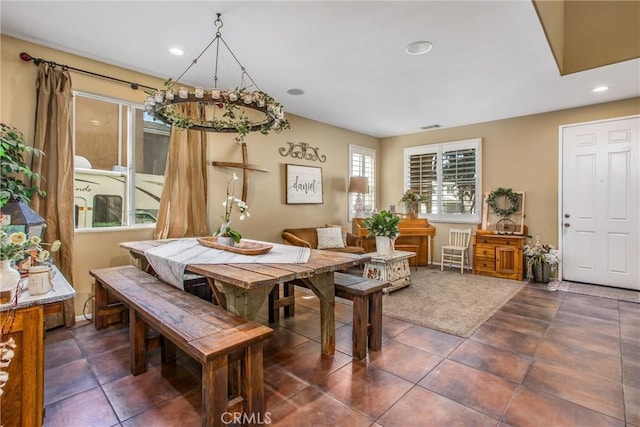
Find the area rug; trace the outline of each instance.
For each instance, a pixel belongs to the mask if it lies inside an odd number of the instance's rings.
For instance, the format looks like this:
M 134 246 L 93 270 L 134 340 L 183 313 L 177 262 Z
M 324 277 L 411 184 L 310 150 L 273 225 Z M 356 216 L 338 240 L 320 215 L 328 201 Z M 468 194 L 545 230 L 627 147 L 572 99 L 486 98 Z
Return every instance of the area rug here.
M 383 297 L 383 314 L 392 317 L 465 338 L 470 336 L 504 304 L 509 301 L 527 282 L 473 275 L 467 272 L 461 275 L 458 270 L 443 271 L 422 267 L 411 272 L 412 284 L 408 287 L 393 292 Z

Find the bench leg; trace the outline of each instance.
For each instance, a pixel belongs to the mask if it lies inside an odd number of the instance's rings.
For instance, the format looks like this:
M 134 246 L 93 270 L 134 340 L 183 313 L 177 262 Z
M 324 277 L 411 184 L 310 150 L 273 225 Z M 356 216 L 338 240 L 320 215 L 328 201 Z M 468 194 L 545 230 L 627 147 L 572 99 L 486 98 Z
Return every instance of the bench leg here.
M 176 345 L 172 342 L 163 336 L 160 337 L 161 355 L 161 360 L 162 364 L 174 364 L 177 358 L 176 353 Z
M 108 292 L 97 279 L 94 282 L 95 305 L 94 310 L 95 313 L 94 318 L 94 324 L 96 331 L 108 327 L 108 319 L 105 318 L 105 316 L 100 315 L 101 311 L 107 308 L 108 302 Z
M 137 314 L 134 309 L 130 309 L 130 338 L 131 346 L 130 353 L 131 372 L 133 376 L 146 372 L 147 368 L 147 325 Z
M 259 342 L 246 347 L 243 363 L 243 372 L 242 395 L 245 400 L 244 412 L 248 415 L 248 419 L 256 421 L 255 425 L 260 424 L 264 419 L 264 396 L 263 353 L 263 342 Z
M 228 362 L 226 356 L 220 356 L 203 364 L 202 369 L 202 427 L 221 426 L 225 425 L 223 415 L 228 409 Z
M 370 349 L 376 351 L 381 349 L 382 343 L 382 291 L 376 292 L 370 295 L 369 304 L 369 313 L 370 333 L 368 343 Z
M 359 359 L 365 359 L 367 350 L 368 321 L 369 317 L 368 312 L 368 299 L 364 296 L 354 296 L 353 301 L 353 330 L 352 334 L 353 348 L 353 357 Z

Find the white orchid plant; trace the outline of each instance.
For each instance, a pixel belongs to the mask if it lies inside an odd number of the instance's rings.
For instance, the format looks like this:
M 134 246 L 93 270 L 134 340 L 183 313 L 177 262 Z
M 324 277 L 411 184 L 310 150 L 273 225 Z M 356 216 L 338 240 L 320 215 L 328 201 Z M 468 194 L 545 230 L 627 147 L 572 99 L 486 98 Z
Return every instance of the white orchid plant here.
M 225 209 L 225 213 L 221 217 L 223 222 L 214 234 L 214 236 L 223 237 L 231 237 L 235 243 L 238 243 L 242 237 L 239 232 L 231 228 L 230 223 L 231 212 L 233 211 L 233 207 L 236 206 L 240 214 L 238 219 L 242 221 L 249 217 L 248 205 L 242 200 L 234 196 L 235 182 L 240 179 L 234 172 L 233 175 L 229 180 L 227 184 L 226 197 L 222 204 Z

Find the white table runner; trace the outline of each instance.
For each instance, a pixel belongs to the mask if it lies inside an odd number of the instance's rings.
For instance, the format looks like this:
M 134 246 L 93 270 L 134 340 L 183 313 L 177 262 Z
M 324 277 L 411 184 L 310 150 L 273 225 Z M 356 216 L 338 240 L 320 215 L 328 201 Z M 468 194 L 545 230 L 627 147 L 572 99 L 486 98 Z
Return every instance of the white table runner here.
M 185 238 L 168 243 L 146 251 L 145 256 L 152 267 L 162 280 L 184 290 L 183 283 L 184 270 L 188 264 L 205 264 L 276 263 L 307 263 L 311 252 L 310 248 L 272 243 L 267 243 L 274 246 L 269 253 L 249 256 L 203 246 L 194 238 Z M 242 239 L 248 242 L 258 242 L 252 240 Z

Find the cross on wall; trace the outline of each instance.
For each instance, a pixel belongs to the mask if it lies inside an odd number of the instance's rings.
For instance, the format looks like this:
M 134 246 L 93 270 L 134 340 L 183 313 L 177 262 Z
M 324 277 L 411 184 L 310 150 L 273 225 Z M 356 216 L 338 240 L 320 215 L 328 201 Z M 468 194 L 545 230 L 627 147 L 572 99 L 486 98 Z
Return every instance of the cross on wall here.
M 246 143 L 243 141 L 241 145 L 242 149 L 242 163 L 235 162 L 231 162 L 213 161 L 212 164 L 214 166 L 226 167 L 243 169 L 242 192 L 241 200 L 246 203 L 247 199 L 248 179 L 248 175 L 249 171 L 270 172 L 270 169 L 266 168 L 253 164 L 248 163 L 248 156 Z

